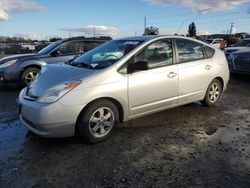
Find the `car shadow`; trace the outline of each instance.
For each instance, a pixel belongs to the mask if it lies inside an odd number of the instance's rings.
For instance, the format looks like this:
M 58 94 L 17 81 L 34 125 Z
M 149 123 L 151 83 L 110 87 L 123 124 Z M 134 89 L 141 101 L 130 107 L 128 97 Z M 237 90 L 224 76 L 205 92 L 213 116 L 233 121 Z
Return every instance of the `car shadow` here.
M 250 79 L 250 74 L 238 74 L 234 73 L 232 74 L 233 73 L 230 74 L 231 80 L 236 81 L 241 83 L 245 83 L 249 84 L 250 82 L 249 83 Z
M 16 84 L 5 84 L 3 85 L 4 84 L 0 85 L 0 91 L 18 91 L 22 90 L 22 87 L 20 85 Z

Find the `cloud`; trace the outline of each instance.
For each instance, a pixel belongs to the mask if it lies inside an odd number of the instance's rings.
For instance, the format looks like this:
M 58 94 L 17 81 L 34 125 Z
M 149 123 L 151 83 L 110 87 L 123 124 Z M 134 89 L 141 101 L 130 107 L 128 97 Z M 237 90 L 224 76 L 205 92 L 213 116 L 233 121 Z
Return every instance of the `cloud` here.
M 31 0 L 0 0 L 0 21 L 5 21 L 10 19 L 9 13 L 12 12 L 28 12 L 39 11 L 43 11 L 47 8 L 44 7 L 39 5 Z
M 79 32 L 84 34 L 85 35 L 89 36 L 93 36 L 95 31 L 95 34 L 99 36 L 103 35 L 108 36 L 117 36 L 120 32 L 120 30 L 118 28 L 110 26 L 96 25 L 87 25 L 87 26 L 76 28 L 68 29 L 60 29 L 60 31 L 75 32 Z
M 249 3 L 250 1 L 250 0 L 146 0 L 155 5 L 161 4 L 170 5 L 176 5 L 185 7 L 190 8 L 194 11 L 200 13 L 207 13 L 220 12 L 236 8 L 236 7 L 241 5 L 245 3 Z
M 201 30 L 197 32 L 199 36 L 200 35 L 210 35 L 210 32 L 207 30 Z

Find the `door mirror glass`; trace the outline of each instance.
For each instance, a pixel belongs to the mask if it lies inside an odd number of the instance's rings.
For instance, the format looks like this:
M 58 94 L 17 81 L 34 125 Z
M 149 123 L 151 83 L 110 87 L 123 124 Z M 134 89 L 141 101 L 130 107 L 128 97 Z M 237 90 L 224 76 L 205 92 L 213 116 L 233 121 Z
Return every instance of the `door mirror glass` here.
M 138 71 L 148 70 L 148 62 L 146 61 L 137 61 L 137 62 L 130 64 L 129 65 L 127 69 L 128 74 L 129 73 L 132 73 Z

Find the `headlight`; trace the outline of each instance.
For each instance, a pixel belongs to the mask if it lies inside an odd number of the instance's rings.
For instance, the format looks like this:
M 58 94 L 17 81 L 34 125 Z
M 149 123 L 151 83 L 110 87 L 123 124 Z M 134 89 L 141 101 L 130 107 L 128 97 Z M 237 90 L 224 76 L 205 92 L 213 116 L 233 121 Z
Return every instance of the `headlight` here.
M 38 102 L 43 103 L 51 103 L 55 102 L 65 95 L 67 93 L 77 86 L 82 82 L 80 81 L 70 81 L 56 86 L 48 90 L 43 96 L 38 99 Z
M 0 68 L 6 68 L 10 66 L 11 66 L 16 63 L 17 59 L 12 60 L 8 61 L 5 63 L 0 65 Z

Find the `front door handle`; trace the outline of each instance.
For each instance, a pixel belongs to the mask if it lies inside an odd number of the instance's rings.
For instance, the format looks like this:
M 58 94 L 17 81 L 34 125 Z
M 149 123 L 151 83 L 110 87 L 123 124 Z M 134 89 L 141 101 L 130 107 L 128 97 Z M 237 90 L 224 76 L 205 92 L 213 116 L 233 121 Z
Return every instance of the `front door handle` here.
M 205 68 L 207 70 L 209 70 L 213 67 L 210 65 L 206 65 Z
M 168 75 L 169 78 L 173 78 L 178 75 L 176 74 L 178 73 L 172 72 L 170 72 Z

